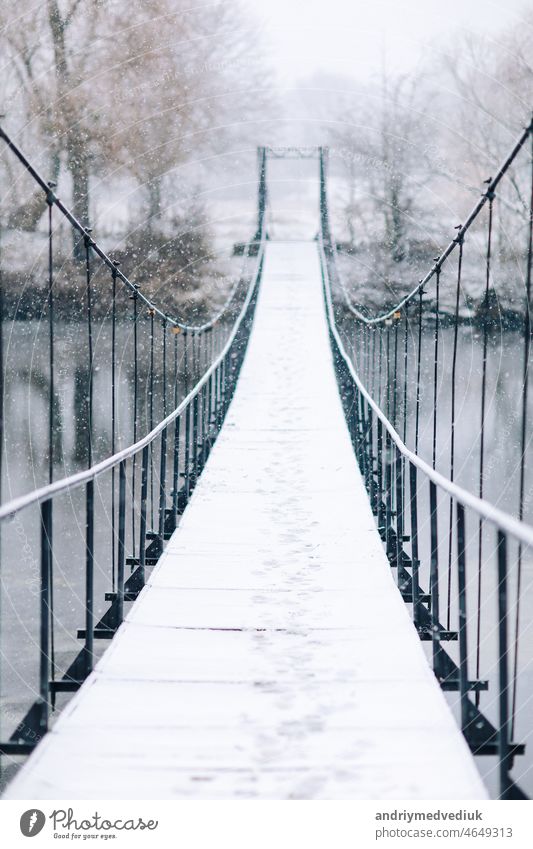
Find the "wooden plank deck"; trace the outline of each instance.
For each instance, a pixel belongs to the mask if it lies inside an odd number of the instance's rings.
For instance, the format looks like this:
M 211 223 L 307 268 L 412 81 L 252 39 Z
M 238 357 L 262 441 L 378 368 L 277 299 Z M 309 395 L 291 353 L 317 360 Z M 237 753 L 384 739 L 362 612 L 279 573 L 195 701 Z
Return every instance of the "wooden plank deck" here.
M 100 663 L 9 787 L 4 798 L 347 799 L 479 799 L 487 797 L 472 758 L 430 670 L 404 604 L 394 584 L 355 461 L 338 396 L 327 335 L 316 243 L 270 243 L 250 344 L 227 420 L 181 523 L 141 595 Z

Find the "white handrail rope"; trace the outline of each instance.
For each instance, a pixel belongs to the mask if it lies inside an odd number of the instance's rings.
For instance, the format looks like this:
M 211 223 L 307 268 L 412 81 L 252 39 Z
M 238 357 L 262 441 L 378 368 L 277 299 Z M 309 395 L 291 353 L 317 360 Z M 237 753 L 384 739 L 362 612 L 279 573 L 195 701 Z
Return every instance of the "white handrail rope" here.
M 106 458 L 88 469 L 66 477 L 11 500 L 0 507 L 0 521 L 13 517 L 17 513 L 33 504 L 41 503 L 57 495 L 80 487 L 140 452 L 145 447 L 155 440 L 158 435 L 182 414 L 215 372 L 229 352 L 250 305 L 251 301 L 259 283 L 265 247 L 265 232 L 263 228 L 255 270 L 250 282 L 242 307 L 224 347 L 212 364 L 189 393 L 174 410 L 151 431 L 135 443 Z
M 509 534 L 527 546 L 533 546 L 533 528 L 525 523 L 515 519 L 490 503 L 473 495 L 435 470 L 405 445 L 400 436 L 380 408 L 371 397 L 362 383 L 344 347 L 336 326 L 331 293 L 331 283 L 328 271 L 322 236 L 320 234 L 319 245 L 328 323 L 340 354 L 358 390 L 387 431 L 393 442 L 403 456 L 437 486 L 466 508 L 470 508 L 482 518 L 492 523 L 499 529 Z

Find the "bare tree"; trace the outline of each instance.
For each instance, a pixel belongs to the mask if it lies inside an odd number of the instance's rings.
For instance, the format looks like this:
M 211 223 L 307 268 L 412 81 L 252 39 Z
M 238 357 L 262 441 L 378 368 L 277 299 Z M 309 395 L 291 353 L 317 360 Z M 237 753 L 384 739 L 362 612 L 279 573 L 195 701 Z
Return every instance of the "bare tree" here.
M 20 127 L 30 126 L 38 146 L 48 151 L 47 175 L 56 183 L 64 168 L 70 177 L 74 210 L 84 225 L 90 218 L 91 177 L 99 176 L 111 181 L 118 169 L 127 170 L 145 193 L 148 227 L 159 225 L 170 176 L 180 164 L 222 140 L 228 125 L 238 122 L 238 110 L 245 104 L 251 114 L 258 105 L 257 96 L 244 103 L 244 93 L 253 87 L 258 59 L 250 31 L 238 3 L 231 0 L 199 8 L 184 0 L 147 0 L 137 5 L 124 0 L 47 0 L 35 6 L 32 0 L 21 0 L 16 11 L 5 6 L 0 9 L 0 33 L 14 77 L 11 96 L 18 109 Z M 43 212 L 42 193 L 24 201 L 11 217 L 11 225 L 35 229 Z
M 108 45 L 99 37 L 109 0 L 49 0 L 36 6 L 26 0 L 21 0 L 16 14 L 4 6 L 0 12 L 3 38 L 17 73 L 19 85 L 18 93 L 24 102 L 23 109 L 28 118 L 38 129 L 42 142 L 49 151 L 50 161 L 49 176 L 57 182 L 63 161 L 71 179 L 74 211 L 83 223 L 88 223 L 89 213 L 91 161 L 97 149 L 105 139 L 100 127 L 93 97 L 91 80 L 105 61 L 110 61 Z M 24 215 L 17 213 L 14 220 L 29 228 L 35 227 L 43 210 L 37 194 L 25 207 Z
M 216 3 L 206 9 L 196 9 L 185 1 L 152 0 L 133 10 L 128 6 L 117 9 L 114 27 L 123 33 L 120 65 L 115 66 L 115 80 L 110 87 L 122 93 L 116 109 L 113 134 L 114 158 L 133 174 L 144 190 L 147 200 L 147 218 L 151 229 L 160 225 L 165 191 L 172 192 L 172 176 L 182 162 L 201 159 L 204 153 L 220 148 L 228 139 L 228 128 L 239 124 L 239 136 L 243 137 L 242 114 L 249 120 L 258 114 L 264 99 L 257 91 L 260 61 L 253 34 L 236 2 Z M 247 95 L 250 90 L 255 90 L 255 97 Z
M 426 154 L 428 135 L 424 110 L 424 99 L 418 74 L 395 77 L 384 77 L 380 86 L 370 86 L 347 110 L 347 103 L 342 103 L 342 118 L 331 132 L 332 142 L 342 166 L 347 195 L 344 208 L 344 215 L 351 242 L 355 239 L 358 227 L 369 238 L 382 240 L 388 245 L 392 259 L 398 263 L 406 257 L 413 220 L 422 215 L 423 207 L 420 197 L 429 175 L 428 163 Z
M 531 120 L 531 93 L 533 82 L 533 11 L 524 11 L 522 22 L 510 28 L 497 37 L 468 33 L 456 39 L 454 45 L 442 54 L 441 63 L 447 94 L 445 112 L 449 129 L 444 140 L 455 153 L 456 169 L 462 173 L 465 182 L 478 187 L 496 162 L 500 161 L 522 126 Z M 516 174 L 512 171 L 505 185 L 502 200 L 511 209 L 524 215 L 527 203 Z

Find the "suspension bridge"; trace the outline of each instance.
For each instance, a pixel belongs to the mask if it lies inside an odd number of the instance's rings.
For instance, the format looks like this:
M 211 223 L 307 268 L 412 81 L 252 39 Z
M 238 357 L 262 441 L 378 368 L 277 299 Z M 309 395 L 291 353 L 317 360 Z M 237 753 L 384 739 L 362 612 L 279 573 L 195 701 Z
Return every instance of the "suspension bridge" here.
M 490 285 L 491 228 L 498 186 L 519 157 L 528 155 L 529 125 L 453 239 L 412 293 L 383 315 L 370 317 L 351 303 L 339 269 L 330 223 L 325 148 L 286 151 L 318 159 L 320 199 L 318 236 L 313 241 L 285 242 L 267 238 L 267 161 L 283 151 L 260 148 L 258 227 L 248 247 L 243 299 L 225 339 L 215 331 L 221 316 L 195 328 L 166 314 L 141 292 L 70 212 L 3 130 L 0 136 L 43 191 L 48 206 L 50 367 L 53 375 L 53 213 L 66 217 L 85 245 L 88 331 L 91 339 L 91 289 L 96 261 L 109 271 L 114 320 L 118 285 L 132 293 L 135 325 L 143 309 L 149 321 L 151 347 L 160 324 L 164 371 L 162 420 L 128 447 L 81 471 L 49 484 L 0 506 L 1 525 L 32 510 L 40 532 L 38 671 L 34 701 L 0 748 L 4 759 L 30 755 L 5 791 L 5 799 L 88 798 L 484 799 L 488 794 L 473 757 L 482 755 L 492 762 L 500 799 L 528 798 L 513 774 L 526 746 L 514 736 L 522 729 L 519 600 L 533 540 L 533 530 L 523 521 L 524 467 L 518 519 L 456 484 L 453 471 L 447 477 L 417 451 L 423 336 L 434 341 L 436 393 L 441 276 L 454 258 L 458 292 L 466 237 L 473 223 L 487 214 L 486 286 Z M 53 651 L 57 537 L 53 508 L 56 498 L 83 491 L 81 528 L 84 534 L 84 624 L 77 630 L 82 649 L 61 668 Z M 97 521 L 104 506 L 110 519 L 112 544 L 108 564 L 107 610 L 98 615 L 101 562 Z M 194 385 L 179 399 L 176 357 L 172 375 L 166 339 L 172 329 L 175 354 L 179 343 L 196 366 Z M 525 262 L 524 375 L 527 386 L 531 329 L 529 315 L 532 249 L 530 204 Z M 412 400 L 416 410 L 416 445 L 407 447 L 408 368 L 414 356 Z M 76 692 L 57 718 L 52 713 L 60 694 Z M 481 572 L 489 592 L 491 611 L 481 607 Z M 95 641 L 112 640 L 96 664 Z M 527 436 L 527 393 L 524 387 L 523 432 Z M 437 290 L 429 308 L 423 298 L 432 284 Z M 49 424 L 52 447 L 55 411 L 50 407 Z M 439 412 L 434 396 L 434 442 Z

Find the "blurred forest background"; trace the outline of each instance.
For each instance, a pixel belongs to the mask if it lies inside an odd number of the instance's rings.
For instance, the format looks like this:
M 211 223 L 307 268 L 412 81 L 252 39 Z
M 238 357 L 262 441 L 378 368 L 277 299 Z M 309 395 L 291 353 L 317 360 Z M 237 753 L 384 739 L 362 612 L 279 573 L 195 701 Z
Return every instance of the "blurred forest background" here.
M 3 59 L 0 98 L 6 128 L 46 178 L 57 184 L 56 193 L 70 206 L 82 224 L 92 226 L 94 235 L 150 297 L 155 295 L 169 311 L 190 296 L 195 310 L 218 288 L 227 268 L 217 261 L 216 235 L 210 231 L 207 195 L 224 150 L 234 151 L 233 128 L 239 124 L 239 144 L 247 144 L 246 121 L 261 113 L 262 91 L 251 97 L 260 80 L 260 64 L 254 31 L 237 3 L 192 4 L 183 0 L 48 0 L 25 0 L 0 7 L 0 35 Z M 35 187 L 11 154 L 2 148 L 0 181 L 3 260 L 6 299 L 15 300 L 19 318 L 40 313 L 46 231 L 46 206 L 42 191 Z M 72 314 L 79 299 L 79 261 L 84 258 L 84 247 L 57 215 L 54 235 L 57 267 L 55 288 L 60 308 Z M 233 155 L 231 169 L 238 172 L 238 163 Z M 254 169 L 247 177 L 255 183 Z
M 232 281 L 228 260 L 233 242 L 248 238 L 253 231 L 256 184 L 256 144 L 329 144 L 332 203 L 344 270 L 355 299 L 369 308 L 391 302 L 414 284 L 446 241 L 530 117 L 533 74 L 533 10 L 525 9 L 522 21 L 494 36 L 462 32 L 423 54 L 410 72 L 392 73 L 387 68 L 387 56 L 377 51 L 374 73 L 362 81 L 321 72 L 293 87 L 279 86 L 253 7 L 231 0 L 202 5 L 176 0 L 21 0 L 0 7 L 1 66 L 0 103 L 4 125 L 79 217 L 139 285 L 169 308 L 209 309 L 220 302 Z M 6 297 L 21 318 L 39 313 L 46 245 L 46 203 L 11 155 L 0 150 L 0 226 Z M 496 243 L 501 263 L 499 298 L 510 312 L 519 293 L 510 257 L 526 225 L 528 198 L 524 193 L 525 174 L 513 173 L 503 189 L 505 210 L 496 223 Z M 80 247 L 58 221 L 56 243 L 60 248 L 56 286 L 62 308 L 72 314 L 77 303 Z M 275 197 L 306 201 L 315 220 L 316 173 L 308 170 L 302 179 L 288 172 L 271 178 Z M 475 310 L 484 286 L 479 275 L 465 281 Z M 283 229 L 283 211 L 293 207 L 281 202 L 277 234 L 290 231 L 289 212 Z

